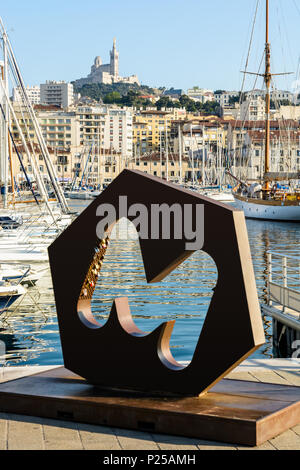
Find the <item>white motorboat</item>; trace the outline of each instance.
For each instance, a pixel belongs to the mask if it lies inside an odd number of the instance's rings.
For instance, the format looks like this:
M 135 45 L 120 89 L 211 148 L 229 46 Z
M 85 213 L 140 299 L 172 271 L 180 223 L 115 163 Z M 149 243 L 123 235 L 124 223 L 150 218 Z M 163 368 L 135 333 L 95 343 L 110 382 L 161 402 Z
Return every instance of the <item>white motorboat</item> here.
M 48 267 L 39 269 L 35 269 L 30 266 L 26 265 L 8 264 L 0 264 L 0 272 L 4 281 L 14 282 L 15 283 L 19 283 L 23 285 L 32 286 L 36 284 L 43 276 L 48 270 Z
M 48 254 L 46 250 L 45 251 L 35 250 L 25 250 L 21 251 L 12 251 L 14 250 L 8 251 L 4 251 L 0 250 L 0 263 L 5 262 L 22 262 L 26 263 L 37 262 L 41 262 L 48 261 Z
M 18 299 L 27 292 L 26 288 L 24 286 L 20 285 L 13 285 L 7 284 L 9 285 L 0 285 L 0 314 L 2 313 Z
M 81 190 L 83 191 L 73 191 L 65 192 L 65 196 L 70 199 L 74 199 L 87 200 L 93 199 L 93 193 L 89 192 L 90 191 L 85 191 Z
M 203 195 L 220 202 L 234 202 L 234 197 L 232 193 L 230 192 L 220 191 L 222 192 L 212 191 L 206 191 L 208 192 L 204 192 Z

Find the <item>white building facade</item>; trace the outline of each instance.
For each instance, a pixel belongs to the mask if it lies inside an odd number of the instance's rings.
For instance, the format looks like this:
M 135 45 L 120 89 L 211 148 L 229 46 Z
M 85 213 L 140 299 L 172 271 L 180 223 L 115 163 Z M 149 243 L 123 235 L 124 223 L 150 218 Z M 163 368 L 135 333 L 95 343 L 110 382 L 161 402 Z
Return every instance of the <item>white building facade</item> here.
M 74 89 L 72 83 L 67 83 L 63 81 L 55 82 L 57 81 L 48 81 L 44 84 L 40 84 L 40 102 L 43 104 L 52 105 L 61 107 L 65 109 L 74 104 Z
M 281 90 L 274 90 L 270 92 L 270 97 L 272 101 L 281 101 L 286 100 L 291 102 L 292 104 L 294 101 L 295 96 L 292 92 Z M 245 92 L 246 99 L 247 98 L 256 99 L 260 97 L 264 100 L 266 94 L 265 90 L 256 89 L 251 91 Z
M 214 99 L 222 108 L 230 106 L 230 99 L 233 98 L 238 98 L 239 96 L 239 92 L 235 91 L 221 91 L 223 92 L 214 93 Z
M 41 86 L 38 85 L 34 86 L 27 86 L 26 89 L 26 93 L 28 97 L 28 98 L 32 105 L 39 104 L 40 104 L 40 87 Z M 22 95 L 21 91 L 19 87 L 14 87 L 13 90 L 12 98 L 13 102 L 22 102 Z
M 252 98 L 250 94 L 247 99 L 241 103 L 240 110 L 240 119 L 243 121 L 263 121 L 265 118 L 265 111 L 266 107 L 265 100 L 261 96 L 253 97 Z
M 188 97 L 196 102 L 200 102 L 204 104 L 208 101 L 214 101 L 214 94 L 212 90 L 200 88 L 197 86 L 187 90 L 187 95 Z
M 113 108 L 104 106 L 83 106 L 76 109 L 77 116 L 80 126 L 80 144 L 84 146 L 95 142 L 102 149 L 114 151 L 122 154 L 125 160 L 131 160 L 133 153 L 133 114 L 132 110 L 128 109 Z

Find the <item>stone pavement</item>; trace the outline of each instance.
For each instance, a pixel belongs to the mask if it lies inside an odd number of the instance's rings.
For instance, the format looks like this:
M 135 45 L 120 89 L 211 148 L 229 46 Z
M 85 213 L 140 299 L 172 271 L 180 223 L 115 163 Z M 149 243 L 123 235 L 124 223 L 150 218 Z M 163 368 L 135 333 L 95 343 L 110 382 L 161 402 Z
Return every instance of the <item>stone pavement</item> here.
M 240 450 L 249 449 L 249 447 L 206 441 L 195 439 L 129 430 L 48 419 L 0 413 L 0 450 L 150 450 Z M 231 378 L 300 386 L 300 360 L 251 360 L 245 362 L 227 377 Z M 260 450 L 300 450 L 300 422 L 299 425 L 255 449 Z M 46 370 L 51 367 L 13 367 L 0 370 L 0 382 Z

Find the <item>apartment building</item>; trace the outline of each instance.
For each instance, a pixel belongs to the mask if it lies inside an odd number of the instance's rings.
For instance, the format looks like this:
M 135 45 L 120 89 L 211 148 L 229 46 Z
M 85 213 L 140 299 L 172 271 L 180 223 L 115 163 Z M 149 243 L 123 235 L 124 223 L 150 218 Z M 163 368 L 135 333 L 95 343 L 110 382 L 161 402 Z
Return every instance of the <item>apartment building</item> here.
M 183 155 L 188 156 L 192 154 L 196 156 L 200 153 L 204 147 L 208 148 L 211 150 L 216 150 L 218 146 L 224 148 L 227 141 L 227 131 L 222 120 L 217 118 L 213 120 L 201 120 L 194 117 L 194 119 L 180 123 L 182 150 Z M 175 152 L 179 151 L 179 137 L 178 133 L 174 137 L 174 141 Z
M 295 96 L 292 92 L 281 90 L 273 90 L 270 92 L 270 96 L 271 100 L 275 101 L 281 101 L 286 100 L 291 102 L 292 103 L 294 102 Z M 256 99 L 260 97 L 265 100 L 266 90 L 256 89 L 254 90 L 245 92 L 246 99 L 247 98 L 251 98 Z
M 158 152 L 153 152 L 135 159 L 129 165 L 129 169 L 136 169 L 152 175 L 157 176 L 175 183 L 180 181 L 182 176 L 182 180 L 184 180 L 187 178 L 189 169 L 189 162 L 187 158 L 183 156 L 180 160 L 179 154 Z
M 32 105 L 40 104 L 40 87 L 41 86 L 38 85 L 34 86 L 27 86 L 26 89 L 26 93 L 28 97 L 28 98 Z M 20 89 L 20 87 L 15 87 L 13 88 L 12 97 L 12 101 L 15 102 L 21 102 L 23 101 L 22 97 L 22 93 Z
M 228 142 L 229 156 L 233 170 L 238 175 L 242 170 L 244 177 L 255 180 L 262 177 L 264 173 L 265 135 L 265 121 L 230 121 L 228 128 Z M 280 121 L 270 121 L 270 160 L 271 166 L 270 170 L 275 172 L 280 171 L 299 171 L 300 167 L 300 133 L 298 121 L 287 120 L 284 123 Z
M 133 114 L 132 110 L 129 110 L 117 108 L 108 108 L 106 116 L 104 134 L 104 148 L 112 150 L 121 153 L 126 161 L 131 161 L 133 154 Z
M 32 142 L 28 147 L 31 155 L 35 157 L 35 161 L 35 165 L 32 160 L 33 157 L 28 158 L 26 151 L 22 143 L 18 142 L 12 149 L 12 174 L 13 174 L 15 183 L 19 186 L 27 182 L 27 177 L 34 184 L 36 180 L 35 177 L 34 166 L 36 165 L 45 182 L 49 181 L 49 178 L 46 165 L 40 149 L 37 144 Z M 56 151 L 52 148 L 48 147 L 48 151 L 53 165 L 56 166 L 57 158 Z M 26 174 L 27 175 L 23 174 L 25 169 Z M 69 172 L 69 178 L 71 175 Z M 66 174 L 67 177 L 67 171 Z
M 133 126 L 133 139 L 134 155 L 141 155 L 145 153 L 153 152 L 162 150 L 166 150 L 167 145 L 169 150 L 174 153 L 174 143 L 171 134 L 172 122 L 185 119 L 186 115 L 186 110 L 183 108 L 177 108 L 157 110 L 148 108 L 148 109 L 137 112 L 134 117 Z
M 214 101 L 215 101 L 221 106 L 219 107 L 225 108 L 229 106 L 230 106 L 230 99 L 233 98 L 238 98 L 239 96 L 239 92 L 235 91 L 221 91 L 221 90 L 214 93 Z
M 250 121 L 254 120 L 255 121 L 261 121 L 265 119 L 265 111 L 266 107 L 265 100 L 260 96 L 253 97 L 249 95 L 246 100 L 241 103 L 240 110 L 240 120 Z
M 35 105 L 35 113 L 51 158 L 60 180 L 66 179 L 67 180 L 72 178 L 72 160 L 74 155 L 80 151 L 79 134 L 79 126 L 76 120 L 76 116 L 74 112 L 65 112 L 54 106 Z M 34 129 L 33 122 L 23 106 L 16 102 L 14 104 L 14 111 L 23 135 L 28 145 L 29 150 L 33 149 L 38 153 L 37 157 L 40 163 L 40 171 L 46 178 L 47 170 L 38 146 L 38 139 Z M 12 135 L 16 146 L 20 145 L 22 141 L 16 124 L 13 120 L 11 124 Z M 30 163 L 27 159 L 26 154 L 23 154 L 25 170 L 30 174 L 32 170 Z M 12 150 L 16 151 L 14 145 Z
M 128 160 L 132 159 L 133 149 L 132 129 L 133 127 L 133 115 L 132 110 L 128 109 L 114 108 L 103 106 L 80 106 L 76 108 L 76 113 L 80 126 L 80 145 L 86 145 L 95 143 L 101 148 L 120 153 Z
M 196 86 L 192 88 L 187 90 L 187 95 L 188 97 L 196 102 L 200 102 L 200 103 L 204 104 L 209 101 L 214 101 L 215 97 L 214 96 L 213 90 L 205 89 Z
M 72 83 L 67 83 L 63 81 L 46 81 L 46 83 L 40 85 L 40 101 L 42 104 L 53 105 L 66 109 L 74 104 L 74 89 Z

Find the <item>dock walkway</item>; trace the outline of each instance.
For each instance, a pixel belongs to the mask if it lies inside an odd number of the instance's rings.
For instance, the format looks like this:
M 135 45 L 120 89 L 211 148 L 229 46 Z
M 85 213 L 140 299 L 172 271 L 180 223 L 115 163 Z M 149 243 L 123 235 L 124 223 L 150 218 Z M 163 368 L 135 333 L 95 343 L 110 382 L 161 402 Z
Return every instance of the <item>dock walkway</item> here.
M 249 450 L 248 446 L 232 445 L 195 439 L 144 432 L 127 430 L 79 423 L 1 413 L 0 414 L 0 450 L 143 450 L 153 451 L 162 450 L 189 450 L 193 451 L 202 450 Z M 252 360 L 246 361 L 227 377 L 238 379 L 300 386 L 300 359 L 286 360 Z M 300 424 L 281 435 L 254 449 L 261 450 L 300 450 Z M 0 369 L 0 383 L 5 381 L 14 379 L 51 369 L 51 367 L 26 366 L 28 367 L 12 367 Z

